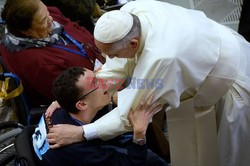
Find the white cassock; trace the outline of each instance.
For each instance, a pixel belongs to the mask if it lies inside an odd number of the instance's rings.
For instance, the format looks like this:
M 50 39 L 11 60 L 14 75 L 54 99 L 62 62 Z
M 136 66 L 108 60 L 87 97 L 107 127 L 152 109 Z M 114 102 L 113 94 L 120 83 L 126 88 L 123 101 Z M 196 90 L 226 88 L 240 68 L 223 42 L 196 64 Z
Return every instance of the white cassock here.
M 196 165 L 201 166 L 214 166 L 218 165 L 223 166 L 248 166 L 250 163 L 250 143 L 250 97 L 250 44 L 237 33 L 207 18 L 203 12 L 185 9 L 184 8 L 157 1 L 133 1 L 122 7 L 121 10 L 127 11 L 138 16 L 141 22 L 142 28 L 142 42 L 135 59 L 108 59 L 98 76 L 100 77 L 116 79 L 125 79 L 132 76 L 135 82 L 127 88 L 118 93 L 118 107 L 113 110 L 109 113 L 89 126 L 95 128 L 99 137 L 106 140 L 123 133 L 131 129 L 127 119 L 127 114 L 131 107 L 135 108 L 144 93 L 150 94 L 154 93 L 158 99 L 160 99 L 169 105 L 167 111 L 171 156 L 173 166 L 192 166 Z M 157 80 L 153 88 L 148 87 L 148 81 Z M 144 86 L 139 85 L 144 81 L 141 79 L 146 79 Z

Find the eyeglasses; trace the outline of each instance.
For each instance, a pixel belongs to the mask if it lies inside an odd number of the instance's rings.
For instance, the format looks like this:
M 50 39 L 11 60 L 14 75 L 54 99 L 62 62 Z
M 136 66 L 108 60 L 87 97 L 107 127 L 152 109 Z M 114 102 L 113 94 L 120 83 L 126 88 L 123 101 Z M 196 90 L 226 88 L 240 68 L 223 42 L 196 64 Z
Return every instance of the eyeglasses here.
M 96 88 L 85 94 L 79 97 L 77 100 L 78 101 L 82 99 L 93 92 L 99 88 L 97 86 Z

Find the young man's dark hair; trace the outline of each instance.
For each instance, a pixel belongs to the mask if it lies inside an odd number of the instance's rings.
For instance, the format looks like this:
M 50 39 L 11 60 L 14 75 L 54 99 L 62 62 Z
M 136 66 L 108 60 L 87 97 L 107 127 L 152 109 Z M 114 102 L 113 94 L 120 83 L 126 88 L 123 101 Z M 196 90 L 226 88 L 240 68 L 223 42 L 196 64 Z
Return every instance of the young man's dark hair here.
M 79 88 L 77 87 L 76 83 L 81 75 L 85 76 L 84 75 L 84 72 L 87 71 L 83 68 L 77 67 L 73 67 L 63 72 L 54 82 L 53 89 L 53 93 L 59 104 L 65 109 L 69 112 L 74 113 L 78 112 L 75 106 L 79 95 L 80 96 L 81 95 L 80 92 Z

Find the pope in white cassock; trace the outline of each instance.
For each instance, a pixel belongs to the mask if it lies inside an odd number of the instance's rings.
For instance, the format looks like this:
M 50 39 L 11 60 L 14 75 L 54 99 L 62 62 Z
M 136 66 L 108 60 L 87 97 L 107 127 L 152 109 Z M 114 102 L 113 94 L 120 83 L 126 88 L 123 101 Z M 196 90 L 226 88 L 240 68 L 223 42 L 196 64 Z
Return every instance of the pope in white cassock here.
M 195 165 L 203 166 L 207 165 L 234 166 L 246 166 L 250 165 L 250 119 L 250 44 L 236 32 L 207 18 L 203 12 L 190 10 L 163 2 L 155 1 L 132 1 L 123 6 L 120 10 L 105 13 L 97 22 L 94 33 L 96 46 L 106 55 L 106 62 L 97 76 L 102 78 L 113 79 L 121 79 L 132 78 L 132 84 L 118 93 L 118 107 L 100 119 L 91 124 L 83 126 L 84 135 L 87 140 L 93 139 L 98 137 L 104 140 L 109 139 L 130 130 L 127 114 L 131 107 L 135 108 L 143 93 L 156 94 L 156 98 L 169 105 L 167 110 L 172 166 Z M 147 82 L 158 80 L 153 86 L 148 87 Z

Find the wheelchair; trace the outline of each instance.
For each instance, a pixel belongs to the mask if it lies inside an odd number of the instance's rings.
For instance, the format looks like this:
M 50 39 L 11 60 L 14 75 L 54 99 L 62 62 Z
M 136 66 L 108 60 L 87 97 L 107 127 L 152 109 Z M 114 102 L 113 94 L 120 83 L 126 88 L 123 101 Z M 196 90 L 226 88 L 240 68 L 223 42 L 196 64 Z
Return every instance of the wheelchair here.
M 0 166 L 8 165 L 8 166 L 12 165 L 25 166 L 38 166 L 39 164 L 35 162 L 36 156 L 33 156 L 33 149 L 31 140 L 31 136 L 35 128 L 35 124 L 38 124 L 40 118 L 42 114 L 46 111 L 47 107 L 43 106 L 32 108 L 30 106 L 26 99 L 25 93 L 24 93 L 21 80 L 16 74 L 9 72 L 5 65 L 4 65 L 2 61 L 1 54 L 0 52 L 0 66 L 2 69 L 0 72 L 0 81 L 4 82 L 8 79 L 8 86 L 7 93 L 15 92 L 14 97 L 10 99 L 16 107 L 18 120 L 17 122 L 4 122 L 0 122 L 0 133 L 4 133 L 0 135 Z M 2 37 L 1 35 L 4 31 L 4 24 L 0 19 L 0 38 Z M 19 92 L 14 90 L 19 89 Z
M 16 105 L 17 111 L 18 122 L 4 122 L 0 123 L 0 130 L 4 130 L 9 129 L 9 131 L 1 135 L 0 136 L 0 166 L 8 165 L 7 166 L 13 165 L 24 166 L 38 166 L 39 164 L 33 160 L 37 157 L 34 156 L 32 144 L 31 140 L 31 136 L 33 133 L 36 126 L 35 126 L 38 122 L 42 114 L 46 111 L 47 107 L 42 107 L 30 108 L 26 100 L 26 95 L 25 97 L 24 91 L 17 96 L 9 100 L 13 100 L 15 105 Z M 21 86 L 21 81 L 18 76 L 12 73 L 6 72 L 8 70 L 4 69 L 4 72 L 0 73 L 0 81 L 4 81 L 9 78 L 9 84 L 8 91 L 12 91 Z M 0 65 L 4 66 L 3 64 Z M 1 58 L 0 61 L 1 64 Z
M 13 100 L 17 110 L 18 123 L 16 122 L 4 122 L 0 123 L 0 129 L 3 130 L 9 129 L 11 130 L 1 135 L 0 136 L 0 166 L 8 165 L 8 166 L 12 165 L 25 166 L 37 166 L 40 165 L 33 160 L 37 156 L 33 156 L 33 149 L 31 140 L 31 136 L 35 128 L 35 124 L 37 124 L 42 114 L 46 111 L 47 107 L 43 106 L 43 107 L 30 108 L 26 99 L 24 92 L 22 92 L 10 100 Z M 3 72 L 0 73 L 0 80 L 4 82 L 7 78 L 9 82 L 8 91 L 11 92 L 18 88 L 22 85 L 21 81 L 18 76 L 12 73 L 8 72 L 2 63 L 2 62 L 0 57 L 0 64 L 3 68 Z
M 0 145 L 4 144 L 7 140 L 7 142 L 11 140 L 12 143 L 0 150 L 0 155 L 7 151 L 7 155 L 1 158 L 0 162 L 0 166 L 10 165 L 15 166 L 39 166 L 41 165 L 40 161 L 37 157 L 33 149 L 32 142 L 32 135 L 34 131 L 36 126 L 35 125 L 25 126 L 16 122 L 6 122 L 0 124 L 0 129 L 12 128 L 13 129 L 0 136 Z

